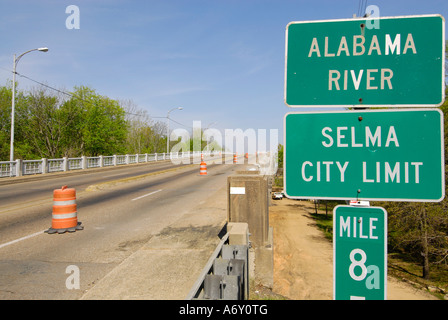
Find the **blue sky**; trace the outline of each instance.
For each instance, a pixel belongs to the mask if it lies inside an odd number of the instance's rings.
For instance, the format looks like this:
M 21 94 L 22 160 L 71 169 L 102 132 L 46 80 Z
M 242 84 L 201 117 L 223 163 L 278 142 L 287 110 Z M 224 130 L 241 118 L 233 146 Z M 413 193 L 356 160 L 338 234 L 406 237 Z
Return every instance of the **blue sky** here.
M 11 77 L 13 53 L 19 54 L 30 49 L 47 46 L 50 50 L 46 53 L 34 52 L 20 60 L 17 72 L 56 88 L 69 91 L 75 86 L 85 85 L 95 89 L 98 93 L 114 99 L 130 99 L 153 117 L 164 117 L 171 108 L 182 106 L 182 111 L 173 111 L 170 116 L 178 123 L 171 123 L 171 129 L 192 127 L 194 121 L 201 121 L 204 128 L 211 124 L 218 129 L 278 129 L 281 143 L 283 134 L 283 117 L 287 112 L 300 110 L 289 108 L 283 103 L 286 25 L 292 21 L 337 19 L 350 18 L 358 12 L 359 0 L 207 0 L 168 0 L 160 1 L 88 0 L 81 1 L 47 0 L 0 0 L 0 85 L 5 85 Z M 440 14 L 448 18 L 448 1 L 444 0 L 379 0 L 367 1 L 367 5 L 378 5 L 381 16 Z M 67 29 L 65 23 L 68 15 L 65 11 L 70 4 L 80 8 L 80 29 Z M 37 85 L 24 78 L 18 78 L 20 90 L 27 89 Z

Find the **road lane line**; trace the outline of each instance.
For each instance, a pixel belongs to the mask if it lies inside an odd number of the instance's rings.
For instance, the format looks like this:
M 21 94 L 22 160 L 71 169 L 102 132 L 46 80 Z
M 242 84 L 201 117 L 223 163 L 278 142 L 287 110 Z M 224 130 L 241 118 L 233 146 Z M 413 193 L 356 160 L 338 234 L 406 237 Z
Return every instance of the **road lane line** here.
M 42 231 L 34 233 L 24 237 L 8 242 L 0 245 L 0 248 L 5 247 L 12 244 L 22 241 L 44 233 L 45 230 L 42 230 Z
M 140 199 L 148 196 L 159 192 L 163 190 L 161 189 L 159 189 L 159 190 L 149 193 L 133 199 L 131 201 L 139 200 Z

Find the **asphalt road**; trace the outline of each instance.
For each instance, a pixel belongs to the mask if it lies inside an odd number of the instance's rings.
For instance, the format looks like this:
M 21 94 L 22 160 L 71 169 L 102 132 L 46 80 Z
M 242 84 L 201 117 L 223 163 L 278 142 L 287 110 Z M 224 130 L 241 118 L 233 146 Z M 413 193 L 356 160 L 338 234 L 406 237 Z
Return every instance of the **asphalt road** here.
M 227 176 L 242 168 L 242 165 L 210 165 L 206 176 L 199 176 L 199 165 L 174 166 L 169 162 L 163 163 L 121 167 L 110 170 L 99 170 L 88 174 L 47 176 L 45 178 L 0 186 L 0 299 L 79 299 L 153 237 L 175 222 L 183 219 L 203 202 L 213 203 L 213 197 L 222 196 L 225 189 Z M 84 229 L 73 233 L 55 234 L 44 233 L 51 225 L 51 219 L 53 190 L 64 185 L 77 190 L 78 221 L 82 222 Z M 80 270 L 80 289 L 76 290 L 68 289 L 67 284 L 75 284 L 76 271 L 70 269 L 73 265 Z M 220 205 L 218 221 L 225 219 L 225 211 Z

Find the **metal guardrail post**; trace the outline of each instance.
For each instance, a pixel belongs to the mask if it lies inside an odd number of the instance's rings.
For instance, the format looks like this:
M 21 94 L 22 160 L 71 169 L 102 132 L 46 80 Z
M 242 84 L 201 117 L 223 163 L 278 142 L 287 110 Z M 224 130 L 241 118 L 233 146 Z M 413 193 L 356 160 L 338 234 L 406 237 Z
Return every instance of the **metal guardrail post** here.
M 222 255 L 223 259 L 233 260 L 238 261 L 242 261 L 244 264 L 242 268 L 243 272 L 242 276 L 242 289 L 243 299 L 246 300 L 249 298 L 249 245 L 228 245 L 224 245 L 222 249 Z M 240 263 L 242 262 L 237 262 Z
M 245 300 L 249 298 L 249 241 L 245 239 L 246 235 L 240 232 L 248 233 L 247 224 L 244 224 L 247 228 L 240 228 L 236 231 L 237 239 L 242 238 L 237 242 L 245 244 L 229 244 L 231 230 L 223 237 L 204 268 L 191 290 L 186 299 L 189 300 L 197 299 L 230 300 Z
M 222 282 L 222 276 L 214 275 L 207 275 L 204 280 L 204 298 L 207 299 L 218 300 L 222 298 L 222 288 L 221 290 Z
M 244 260 L 236 259 L 229 259 L 217 258 L 214 262 L 213 270 L 214 276 L 221 276 L 223 281 L 225 285 L 221 288 L 222 292 L 222 297 L 231 300 L 242 300 L 244 297 L 244 290 L 243 286 L 245 282 L 244 276 L 246 275 L 244 270 L 245 264 Z M 206 278 L 209 276 L 207 274 Z M 236 283 L 233 282 L 236 280 Z

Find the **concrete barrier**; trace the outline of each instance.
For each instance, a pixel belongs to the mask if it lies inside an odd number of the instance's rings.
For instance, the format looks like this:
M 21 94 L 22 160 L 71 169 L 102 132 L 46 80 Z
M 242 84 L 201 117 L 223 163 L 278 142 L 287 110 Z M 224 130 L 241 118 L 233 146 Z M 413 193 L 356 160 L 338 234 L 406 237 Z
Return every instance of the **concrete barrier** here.
M 269 199 L 268 190 L 268 184 L 267 177 L 256 175 L 237 174 L 228 177 L 228 222 L 243 222 L 247 223 L 251 234 L 251 241 L 253 246 L 264 246 L 268 240 L 269 225 L 268 214 Z
M 250 267 L 249 277 L 257 283 L 269 288 L 273 288 L 273 230 L 269 225 L 269 217 L 270 195 L 272 187 L 271 176 L 263 176 L 243 171 L 228 177 L 228 223 L 247 223 L 250 234 L 250 240 L 249 263 Z

